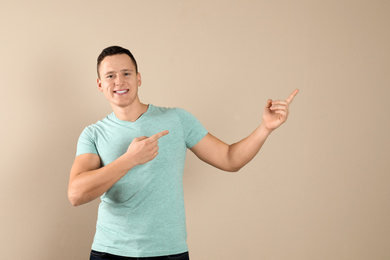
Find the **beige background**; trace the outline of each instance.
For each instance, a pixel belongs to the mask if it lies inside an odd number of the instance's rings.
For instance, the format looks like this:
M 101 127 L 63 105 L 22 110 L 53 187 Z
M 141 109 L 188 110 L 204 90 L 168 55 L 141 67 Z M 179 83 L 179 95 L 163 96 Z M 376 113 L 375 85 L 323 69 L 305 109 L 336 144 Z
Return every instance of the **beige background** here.
M 0 218 L 1 228 L 0 243 L 2 259 L 50 260 L 55 259 L 87 259 L 94 232 L 98 201 L 75 208 L 67 200 L 68 174 L 73 161 L 78 137 L 85 126 L 95 122 L 111 112 L 111 108 L 96 88 L 95 58 L 103 48 L 115 44 L 129 48 L 138 60 L 143 79 L 140 95 L 144 102 L 165 106 L 185 108 L 199 118 L 210 132 L 227 142 L 234 142 L 244 137 L 259 125 L 265 100 L 286 98 L 296 87 L 301 89 L 293 104 L 289 121 L 270 137 L 260 154 L 237 174 L 225 173 L 202 163 L 189 152 L 185 172 L 185 193 L 190 252 L 192 260 L 281 259 L 355 259 L 390 259 L 390 137 L 389 107 L 390 57 L 390 1 L 371 0 L 361 1 L 253 1 L 249 0 L 231 1 L 96 1 L 28 1 L 2 0 L 0 6 L 1 38 L 0 42 L 1 132 Z

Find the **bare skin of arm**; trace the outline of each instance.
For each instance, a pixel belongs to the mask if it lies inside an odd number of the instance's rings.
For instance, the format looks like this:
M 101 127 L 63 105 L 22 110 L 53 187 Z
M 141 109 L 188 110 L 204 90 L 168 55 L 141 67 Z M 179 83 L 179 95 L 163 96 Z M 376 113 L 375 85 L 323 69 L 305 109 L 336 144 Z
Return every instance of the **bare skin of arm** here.
M 134 139 L 124 154 L 111 163 L 103 167 L 101 167 L 100 157 L 95 154 L 83 154 L 76 157 L 71 169 L 68 190 L 68 197 L 73 206 L 77 206 L 91 201 L 100 196 L 113 186 L 118 181 L 130 170 L 137 165 L 143 164 L 152 160 L 158 155 L 158 139 L 168 134 L 168 131 L 163 131 L 150 137 L 139 137 Z
M 193 147 L 190 149 L 197 157 L 209 164 L 225 171 L 235 172 L 239 170 L 254 158 L 261 148 L 270 134 L 281 125 L 287 121 L 289 110 L 289 106 L 292 102 L 295 96 L 298 94 L 299 90 L 295 90 L 286 100 L 278 100 L 276 101 L 268 100 L 264 109 L 263 116 L 263 120 L 259 127 L 247 137 L 236 143 L 229 145 L 220 140 L 211 134 L 207 134 L 204 138 Z

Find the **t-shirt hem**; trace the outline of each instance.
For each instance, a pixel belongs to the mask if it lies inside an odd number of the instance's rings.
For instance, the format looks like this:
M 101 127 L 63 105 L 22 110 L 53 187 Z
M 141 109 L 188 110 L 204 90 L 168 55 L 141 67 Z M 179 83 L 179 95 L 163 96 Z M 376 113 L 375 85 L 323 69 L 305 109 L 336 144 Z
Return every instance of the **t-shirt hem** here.
M 129 251 L 121 250 L 116 248 L 108 247 L 101 247 L 97 245 L 93 244 L 92 246 L 92 250 L 111 254 L 126 257 L 151 257 L 164 256 L 178 254 L 188 252 L 188 246 L 182 247 L 176 249 L 168 250 L 143 251 Z

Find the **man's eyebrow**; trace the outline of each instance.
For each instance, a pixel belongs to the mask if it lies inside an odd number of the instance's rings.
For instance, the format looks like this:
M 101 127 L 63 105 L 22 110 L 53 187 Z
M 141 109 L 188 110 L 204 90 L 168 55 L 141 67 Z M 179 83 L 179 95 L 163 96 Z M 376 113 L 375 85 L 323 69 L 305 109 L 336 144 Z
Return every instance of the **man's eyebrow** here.
M 133 69 L 122 69 L 121 72 L 126 72 L 130 71 L 130 72 L 135 70 Z M 116 71 L 109 71 L 105 73 L 103 74 L 106 75 L 116 73 Z
M 103 74 L 106 75 L 111 74 L 116 72 L 114 71 L 109 71 Z

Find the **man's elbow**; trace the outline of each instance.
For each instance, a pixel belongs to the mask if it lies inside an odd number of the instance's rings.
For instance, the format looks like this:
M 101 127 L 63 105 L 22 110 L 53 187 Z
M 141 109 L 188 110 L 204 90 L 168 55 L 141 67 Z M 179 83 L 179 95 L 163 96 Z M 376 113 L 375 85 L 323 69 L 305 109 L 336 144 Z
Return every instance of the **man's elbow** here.
M 242 167 L 235 167 L 237 168 L 233 168 L 230 172 L 236 172 L 240 171 Z
M 68 198 L 70 202 L 73 206 L 78 206 L 82 204 L 83 204 L 81 198 L 81 197 L 77 192 L 73 191 L 70 188 L 68 191 Z
M 234 165 L 229 165 L 229 166 L 223 169 L 224 171 L 231 172 L 237 172 L 244 166 Z

